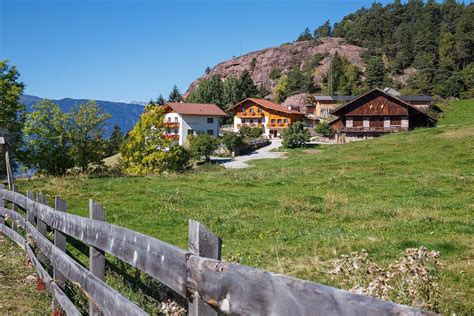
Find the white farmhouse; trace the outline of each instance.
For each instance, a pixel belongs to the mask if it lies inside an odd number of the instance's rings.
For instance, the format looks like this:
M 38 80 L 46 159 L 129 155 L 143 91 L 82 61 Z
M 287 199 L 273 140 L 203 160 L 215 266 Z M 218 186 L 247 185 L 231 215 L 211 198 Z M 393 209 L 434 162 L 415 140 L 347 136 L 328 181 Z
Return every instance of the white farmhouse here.
M 165 113 L 165 121 L 167 129 L 165 133 L 165 137 L 177 141 L 180 146 L 184 146 L 188 135 L 205 134 L 211 135 L 217 137 L 219 134 L 219 121 L 221 117 L 225 117 L 226 113 L 215 104 L 183 103 L 168 103 L 164 105 Z

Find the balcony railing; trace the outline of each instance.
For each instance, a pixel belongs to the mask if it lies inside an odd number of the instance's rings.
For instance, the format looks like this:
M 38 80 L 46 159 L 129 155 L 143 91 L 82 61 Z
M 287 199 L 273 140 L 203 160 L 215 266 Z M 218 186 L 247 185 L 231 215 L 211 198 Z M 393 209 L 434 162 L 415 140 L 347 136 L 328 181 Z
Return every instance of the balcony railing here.
M 390 132 L 405 131 L 409 129 L 407 127 L 395 126 L 392 126 L 388 127 L 343 127 L 342 130 L 344 132 Z
M 242 118 L 260 118 L 264 117 L 264 116 L 263 112 L 238 112 L 237 115 L 237 117 Z
M 286 128 L 291 124 L 287 123 L 268 123 L 268 127 L 271 128 Z
M 179 122 L 165 122 L 166 127 L 169 128 L 179 128 L 180 125 Z
M 254 128 L 261 128 L 265 125 L 261 123 L 243 123 L 241 124 L 237 124 L 237 128 L 239 128 L 243 126 L 248 126 Z
M 177 134 L 163 134 L 164 138 L 170 140 L 179 140 L 179 135 Z

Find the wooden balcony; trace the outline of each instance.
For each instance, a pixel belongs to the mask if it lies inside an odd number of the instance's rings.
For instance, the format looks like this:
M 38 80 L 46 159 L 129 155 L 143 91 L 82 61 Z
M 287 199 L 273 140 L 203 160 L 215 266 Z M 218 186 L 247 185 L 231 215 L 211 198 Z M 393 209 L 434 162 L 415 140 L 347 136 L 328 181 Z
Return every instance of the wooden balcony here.
M 264 124 L 258 123 L 243 123 L 241 124 L 237 124 L 237 128 L 239 128 L 243 126 L 248 126 L 254 128 L 260 128 L 264 127 Z
M 168 128 L 179 128 L 180 125 L 179 122 L 165 122 L 165 126 Z
M 291 123 L 268 123 L 267 126 L 269 128 L 288 128 L 290 124 Z
M 264 116 L 263 112 L 238 112 L 237 115 L 237 117 L 242 118 L 263 118 Z
M 343 127 L 341 131 L 344 132 L 368 132 L 387 133 L 403 131 L 407 131 L 408 129 L 409 128 L 398 126 L 391 126 L 389 127 Z
M 174 141 L 175 140 L 179 140 L 179 135 L 177 134 L 163 134 L 163 137 L 168 140 Z

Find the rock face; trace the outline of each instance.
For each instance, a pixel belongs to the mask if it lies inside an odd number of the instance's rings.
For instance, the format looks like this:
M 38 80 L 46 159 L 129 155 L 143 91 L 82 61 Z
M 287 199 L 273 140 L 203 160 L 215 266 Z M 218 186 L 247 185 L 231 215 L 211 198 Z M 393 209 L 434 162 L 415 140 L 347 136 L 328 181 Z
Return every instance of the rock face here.
M 257 85 L 262 85 L 269 90 L 272 91 L 276 84 L 277 80 L 273 80 L 269 78 L 271 72 L 275 67 L 285 73 L 295 66 L 301 67 L 315 54 L 321 54 L 328 55 L 321 61 L 321 65 L 314 71 L 315 83 L 319 83 L 322 75 L 328 72 L 330 61 L 330 56 L 335 54 L 336 52 L 345 57 L 353 64 L 363 70 L 366 68 L 361 56 L 365 49 L 357 46 L 345 44 L 343 39 L 339 38 L 322 38 L 318 42 L 312 41 L 305 41 L 288 44 L 284 44 L 278 47 L 268 48 L 246 54 L 218 64 L 209 73 L 194 81 L 185 93 L 184 97 L 188 96 L 190 92 L 198 86 L 200 80 L 207 78 L 213 75 L 219 75 L 224 79 L 230 76 L 239 76 L 246 69 L 250 72 L 253 80 Z

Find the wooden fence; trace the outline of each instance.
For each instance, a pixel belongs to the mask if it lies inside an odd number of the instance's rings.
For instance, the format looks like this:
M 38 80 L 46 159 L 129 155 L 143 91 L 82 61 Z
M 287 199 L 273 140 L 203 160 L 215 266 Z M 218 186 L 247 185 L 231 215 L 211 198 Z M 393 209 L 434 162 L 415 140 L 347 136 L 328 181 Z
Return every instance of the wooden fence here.
M 65 201 L 56 196 L 54 208 L 46 205 L 44 196 L 37 194 L 35 200 L 31 191 L 24 195 L 14 191 L 6 190 L 1 186 L 0 191 L 0 231 L 19 245 L 26 253 L 35 267 L 39 277 L 53 295 L 53 312 L 63 311 L 68 315 L 80 315 L 80 311 L 64 292 L 64 282 L 68 280 L 79 286 L 89 300 L 89 315 L 146 315 L 145 311 L 108 285 L 104 280 L 105 266 L 105 252 L 137 268 L 165 285 L 188 301 L 188 314 L 193 315 L 217 315 L 217 313 L 250 315 L 427 315 L 431 313 L 330 287 L 233 263 L 220 261 L 221 240 L 197 221 L 189 220 L 189 247 L 188 251 L 143 234 L 105 222 L 104 208 L 91 200 L 89 204 L 89 218 L 68 214 Z M 89 271 L 66 254 L 66 234 L 89 245 Z M 54 268 L 51 276 L 42 262 L 46 257 Z M 53 232 L 55 238 L 48 238 L 48 228 Z M 18 209 L 26 211 L 26 216 L 22 216 Z M 33 247 L 38 249 L 39 253 L 35 255 Z

